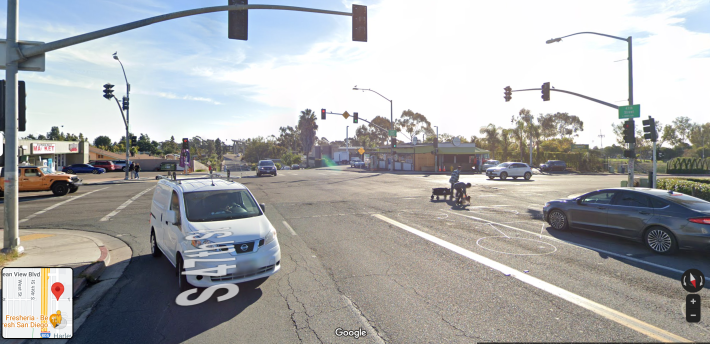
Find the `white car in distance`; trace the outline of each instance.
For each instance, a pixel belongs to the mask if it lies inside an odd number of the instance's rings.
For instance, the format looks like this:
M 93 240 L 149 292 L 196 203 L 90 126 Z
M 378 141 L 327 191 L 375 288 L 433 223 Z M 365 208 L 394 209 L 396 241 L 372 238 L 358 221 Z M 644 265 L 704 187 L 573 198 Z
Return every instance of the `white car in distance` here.
M 526 180 L 530 179 L 532 175 L 532 171 L 529 165 L 524 163 L 516 162 L 505 162 L 493 167 L 486 169 L 486 176 L 491 180 L 498 177 L 502 180 L 512 177 L 513 179 L 517 179 L 518 177 L 522 177 Z
M 166 256 L 176 269 L 178 278 L 178 286 L 181 291 L 187 290 L 190 285 L 203 288 L 228 283 L 235 284 L 257 279 L 265 279 L 280 270 L 280 247 L 275 229 L 264 214 L 265 205 L 257 203 L 250 191 L 242 184 L 220 179 L 200 178 L 196 179 L 175 180 L 161 179 L 158 183 L 153 198 L 150 217 L 150 243 L 153 257 Z

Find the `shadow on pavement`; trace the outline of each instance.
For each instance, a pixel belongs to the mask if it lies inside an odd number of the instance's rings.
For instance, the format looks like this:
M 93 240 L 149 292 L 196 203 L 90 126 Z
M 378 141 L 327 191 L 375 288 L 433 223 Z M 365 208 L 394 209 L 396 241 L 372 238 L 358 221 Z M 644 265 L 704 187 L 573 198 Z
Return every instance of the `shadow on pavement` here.
M 262 297 L 263 293 L 259 287 L 264 281 L 255 281 L 239 284 L 240 291 L 235 297 L 221 302 L 217 302 L 217 297 L 226 294 L 226 290 L 218 290 L 205 302 L 192 306 L 180 306 L 174 301 L 179 294 L 174 266 L 163 256 L 155 258 L 148 254 L 142 256 L 134 257 L 124 274 L 95 307 L 91 315 L 74 335 L 72 342 L 84 343 L 175 343 L 187 341 L 232 320 Z M 198 292 L 190 296 L 189 300 L 194 300 L 204 292 L 205 288 L 197 288 Z

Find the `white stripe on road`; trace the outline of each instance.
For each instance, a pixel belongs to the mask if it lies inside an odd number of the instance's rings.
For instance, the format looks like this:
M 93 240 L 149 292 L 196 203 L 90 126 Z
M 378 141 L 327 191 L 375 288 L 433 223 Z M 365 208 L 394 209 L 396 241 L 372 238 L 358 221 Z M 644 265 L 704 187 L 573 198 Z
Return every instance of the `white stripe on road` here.
M 569 245 L 575 247 L 579 247 L 623 259 L 628 260 L 662 269 L 682 274 L 684 271 L 661 265 L 649 262 L 639 259 L 592 247 L 581 244 L 571 242 L 548 236 L 541 236 L 551 240 Z M 488 223 L 495 224 L 537 236 L 540 236 L 540 234 L 529 231 L 504 224 L 472 216 L 460 214 L 449 211 L 453 214 L 481 221 Z
M 641 333 L 656 340 L 664 342 L 690 342 L 689 340 L 607 307 L 524 273 L 488 258 L 477 254 L 439 238 L 423 232 L 403 224 L 379 214 L 374 214 L 373 216 L 407 231 L 429 241 L 477 262 L 499 271 L 507 276 L 511 276 L 523 282 L 561 298 Z
M 294 236 L 298 234 L 292 229 L 292 228 L 286 221 L 282 221 L 284 225 Z
M 121 210 L 125 208 L 138 198 L 154 188 L 156 187 L 154 186 L 152 187 L 147 189 L 139 193 L 130 199 L 125 202 L 113 211 L 107 215 L 103 217 L 100 221 L 107 221 L 112 217 L 118 214 Z
M 59 206 L 75 200 L 86 196 L 95 192 L 97 192 L 108 188 L 109 187 L 104 187 L 106 188 L 99 189 L 89 192 L 83 194 L 78 196 L 74 196 L 69 199 L 66 200 L 55 204 L 49 207 L 30 215 L 26 218 L 19 221 L 18 223 L 22 223 L 27 221 L 35 217 L 55 208 Z

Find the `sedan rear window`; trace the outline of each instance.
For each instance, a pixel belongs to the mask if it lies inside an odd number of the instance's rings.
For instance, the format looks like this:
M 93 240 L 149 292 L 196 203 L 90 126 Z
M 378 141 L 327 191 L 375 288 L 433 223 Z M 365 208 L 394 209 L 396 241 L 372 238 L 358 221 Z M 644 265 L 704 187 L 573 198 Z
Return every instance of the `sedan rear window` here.
M 674 192 L 672 196 L 670 195 L 666 199 L 672 202 L 693 210 L 706 212 L 710 210 L 710 202 L 688 195 Z

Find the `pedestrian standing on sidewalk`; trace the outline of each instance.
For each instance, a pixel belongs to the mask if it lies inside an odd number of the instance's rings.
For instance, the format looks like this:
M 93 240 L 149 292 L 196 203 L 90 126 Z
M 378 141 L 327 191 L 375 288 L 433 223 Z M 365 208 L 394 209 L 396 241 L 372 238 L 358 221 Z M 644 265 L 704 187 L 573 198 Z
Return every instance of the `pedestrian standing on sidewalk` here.
M 460 166 L 458 166 L 456 170 L 452 172 L 452 173 L 451 177 L 449 181 L 451 185 L 451 191 L 450 200 L 453 200 L 454 186 L 459 180 L 460 172 L 462 167 Z
M 134 175 L 135 167 L 134 161 L 133 163 L 132 161 L 129 167 L 129 172 L 131 179 L 134 179 Z
M 135 170 L 135 178 L 138 179 L 139 179 L 140 165 L 137 163 L 136 163 L 134 168 Z

